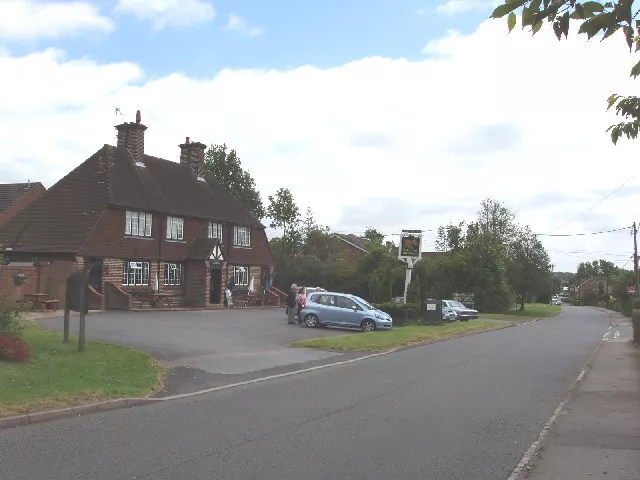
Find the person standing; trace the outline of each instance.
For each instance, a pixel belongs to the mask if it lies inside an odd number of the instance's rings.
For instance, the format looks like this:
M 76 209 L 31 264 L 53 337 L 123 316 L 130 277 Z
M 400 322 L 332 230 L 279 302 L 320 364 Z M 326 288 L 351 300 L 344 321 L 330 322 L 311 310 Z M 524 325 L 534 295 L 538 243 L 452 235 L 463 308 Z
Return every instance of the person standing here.
M 225 292 L 225 300 L 227 300 L 227 297 L 231 300 L 227 301 L 227 306 L 232 306 L 233 291 L 235 287 L 235 280 L 233 275 L 229 277 L 229 279 L 227 283 L 227 289 Z
M 292 284 L 286 300 L 287 310 L 288 324 L 295 324 L 294 318 L 296 313 L 297 301 L 298 294 L 297 291 L 297 284 Z
M 299 290 L 297 298 L 297 307 L 298 325 L 302 324 L 301 310 L 306 306 L 306 298 L 305 287 L 303 287 L 299 289 Z

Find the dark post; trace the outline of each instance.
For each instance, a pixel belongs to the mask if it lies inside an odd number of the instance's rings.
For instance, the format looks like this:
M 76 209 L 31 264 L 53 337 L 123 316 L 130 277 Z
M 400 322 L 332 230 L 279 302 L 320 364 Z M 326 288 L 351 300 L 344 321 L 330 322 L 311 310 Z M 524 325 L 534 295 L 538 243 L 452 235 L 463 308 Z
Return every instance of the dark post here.
M 636 292 L 634 297 L 638 298 L 639 294 L 638 290 L 639 284 L 639 279 L 638 258 L 637 235 L 637 225 L 634 220 L 633 226 L 633 230 L 634 252 L 633 256 L 634 266 L 634 287 Z
M 82 282 L 81 286 L 80 297 L 80 309 L 79 332 L 79 352 L 84 352 L 85 346 L 85 317 L 87 310 L 87 286 L 85 282 Z
M 67 278 L 66 284 L 65 295 L 64 318 L 64 326 L 63 343 L 69 343 L 70 316 L 70 293 L 69 293 L 71 286 L 69 281 Z

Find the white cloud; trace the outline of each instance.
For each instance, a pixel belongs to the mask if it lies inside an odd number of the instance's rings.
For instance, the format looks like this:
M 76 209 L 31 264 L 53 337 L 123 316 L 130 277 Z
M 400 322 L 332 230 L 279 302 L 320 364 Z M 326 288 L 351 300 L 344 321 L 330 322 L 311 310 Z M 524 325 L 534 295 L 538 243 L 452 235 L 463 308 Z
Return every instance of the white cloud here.
M 19 41 L 67 36 L 89 31 L 97 31 L 108 32 L 114 29 L 114 25 L 108 18 L 101 15 L 97 7 L 87 2 L 80 1 L 64 2 L 37 2 L 33 0 L 1 0 L 0 5 L 0 39 Z
M 224 28 L 225 30 L 232 31 L 236 31 L 246 35 L 250 37 L 256 37 L 262 34 L 264 30 L 262 27 L 253 26 L 249 26 L 244 19 L 232 13 L 229 16 L 228 21 Z
M 475 11 L 490 10 L 492 6 L 501 3 L 494 0 L 449 0 L 442 4 L 438 5 L 435 9 L 437 13 L 448 15 L 454 15 L 460 13 L 471 11 Z
M 436 229 L 440 225 L 472 218 L 481 200 L 489 195 L 507 203 L 537 232 L 573 233 L 603 230 L 629 225 L 640 215 L 640 178 L 633 180 L 613 196 L 586 211 L 637 171 L 637 142 L 622 141 L 615 148 L 604 131 L 617 117 L 604 111 L 609 92 L 632 93 L 637 89 L 627 72 L 633 63 L 623 39 L 614 37 L 602 43 L 573 38 L 559 43 L 547 26 L 534 38 L 518 29 L 508 35 L 505 22 L 487 21 L 470 35 L 453 34 L 431 45 L 424 61 L 371 57 L 326 70 L 310 66 L 287 70 L 225 70 L 209 79 L 193 79 L 180 74 L 149 80 L 135 63 L 98 64 L 87 60 L 70 60 L 54 49 L 22 57 L 0 57 L 0 91 L 13 93 L 0 97 L 0 182 L 40 180 L 49 186 L 106 143 L 115 144 L 115 122 L 132 121 L 138 108 L 147 127 L 146 152 L 178 161 L 180 143 L 187 136 L 206 143 L 224 143 L 237 150 L 265 198 L 281 187 L 290 187 L 303 212 L 309 204 L 320 222 L 341 231 L 362 232 L 370 224 L 389 234 L 404 228 Z M 558 270 L 572 270 L 580 260 L 601 256 L 624 263 L 631 253 L 631 236 L 624 232 L 580 237 L 544 238 Z M 567 225 L 562 225 L 582 212 L 587 212 Z M 123 116 L 115 117 L 115 107 L 122 109 Z M 427 246 L 436 233 L 427 233 Z
M 210 2 L 203 0 L 119 0 L 114 10 L 117 12 L 130 14 L 141 20 L 147 21 L 151 23 L 155 29 L 160 30 L 169 27 L 182 27 L 207 22 L 214 18 L 215 14 L 214 6 Z

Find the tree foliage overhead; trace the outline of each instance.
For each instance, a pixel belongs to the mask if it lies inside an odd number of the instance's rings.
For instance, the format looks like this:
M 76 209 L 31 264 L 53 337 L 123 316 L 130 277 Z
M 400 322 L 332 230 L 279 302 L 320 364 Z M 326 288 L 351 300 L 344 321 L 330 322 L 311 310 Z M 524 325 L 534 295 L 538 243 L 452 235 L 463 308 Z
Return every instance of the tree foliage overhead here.
M 246 206 L 255 217 L 261 220 L 265 215 L 265 211 L 261 197 L 257 190 L 255 182 L 248 171 L 245 171 L 242 167 L 240 159 L 234 149 L 227 151 L 226 143 L 221 145 L 211 145 L 205 154 L 205 172 L 214 177 L 237 199 Z
M 595 1 L 579 2 L 575 0 L 504 0 L 504 3 L 496 7 L 492 14 L 492 18 L 502 18 L 506 16 L 510 33 L 514 29 L 517 23 L 516 11 L 521 9 L 521 23 L 523 29 L 529 27 L 533 35 L 539 31 L 545 21 L 552 25 L 554 33 L 558 39 L 567 38 L 571 27 L 579 24 L 578 33 L 587 35 L 588 40 L 601 34 L 603 41 L 617 32 L 623 34 L 630 52 L 636 53 L 640 48 L 640 22 L 637 18 L 639 11 L 633 7 L 633 0 Z M 608 99 L 608 109 L 615 108 L 616 114 L 622 117 L 623 121 L 608 128 L 614 145 L 623 136 L 636 139 L 640 128 L 640 97 L 613 94 Z M 635 79 L 640 73 L 640 60 L 631 68 L 630 75 Z

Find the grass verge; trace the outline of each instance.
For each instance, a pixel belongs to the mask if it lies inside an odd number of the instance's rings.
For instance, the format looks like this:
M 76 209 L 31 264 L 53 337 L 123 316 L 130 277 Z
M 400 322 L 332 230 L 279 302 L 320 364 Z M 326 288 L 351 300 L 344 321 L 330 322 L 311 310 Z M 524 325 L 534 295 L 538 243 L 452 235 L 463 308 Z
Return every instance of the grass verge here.
M 32 360 L 22 363 L 0 362 L 0 417 L 24 413 L 84 404 L 115 397 L 146 396 L 160 385 L 160 370 L 155 361 L 145 353 L 106 343 L 86 341 L 84 353 L 79 353 L 77 339 L 72 338 L 69 344 L 63 344 L 61 334 L 44 330 L 29 324 L 24 330 L 23 338 L 31 348 Z
M 329 337 L 307 339 L 294 342 L 290 346 L 302 348 L 312 348 L 338 350 L 381 351 L 424 341 L 441 339 L 475 331 L 488 330 L 504 327 L 503 323 L 487 321 L 473 321 L 471 322 L 457 322 L 434 326 L 414 326 L 395 327 L 391 330 L 368 333 L 358 333 Z
M 496 320 L 521 320 L 539 318 L 550 317 L 559 314 L 562 310 L 561 306 L 537 303 L 531 303 L 529 304 L 525 304 L 525 309 L 521 311 L 515 309 L 503 314 L 486 313 L 482 313 L 480 317 Z

